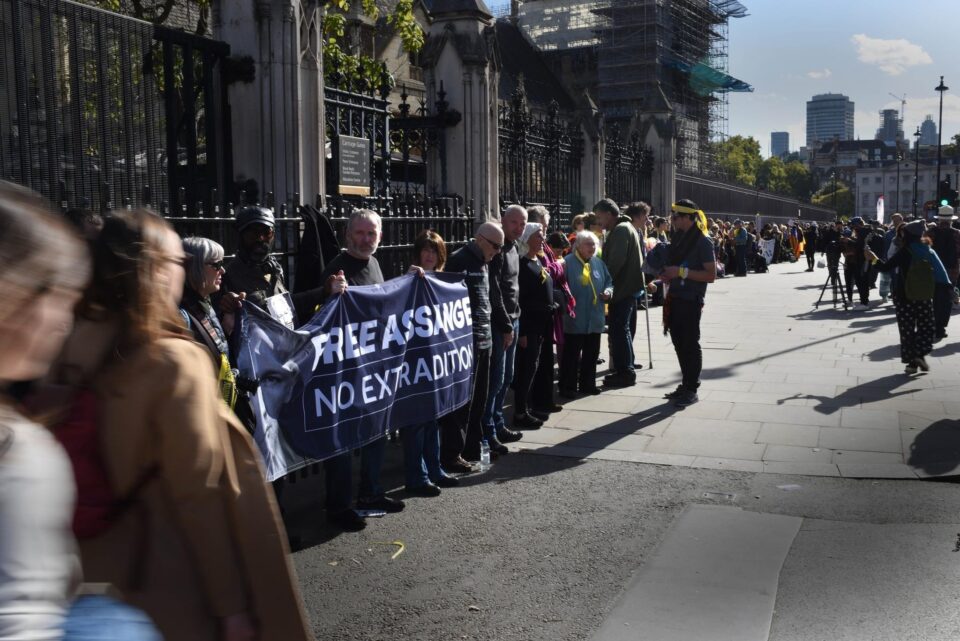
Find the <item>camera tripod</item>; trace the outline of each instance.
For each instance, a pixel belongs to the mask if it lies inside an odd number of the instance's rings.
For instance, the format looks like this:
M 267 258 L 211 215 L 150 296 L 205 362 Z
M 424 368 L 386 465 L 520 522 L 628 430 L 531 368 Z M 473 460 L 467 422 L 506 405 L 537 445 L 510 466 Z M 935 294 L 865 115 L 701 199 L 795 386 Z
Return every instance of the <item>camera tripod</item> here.
M 829 285 L 832 287 L 833 301 L 833 307 L 836 308 L 838 301 L 838 297 L 842 302 L 844 310 L 848 309 L 850 304 L 846 295 L 846 291 L 840 275 L 840 270 L 841 266 L 838 260 L 836 264 L 828 258 L 828 276 L 821 290 L 820 295 L 814 306 L 818 309 L 822 301 Z

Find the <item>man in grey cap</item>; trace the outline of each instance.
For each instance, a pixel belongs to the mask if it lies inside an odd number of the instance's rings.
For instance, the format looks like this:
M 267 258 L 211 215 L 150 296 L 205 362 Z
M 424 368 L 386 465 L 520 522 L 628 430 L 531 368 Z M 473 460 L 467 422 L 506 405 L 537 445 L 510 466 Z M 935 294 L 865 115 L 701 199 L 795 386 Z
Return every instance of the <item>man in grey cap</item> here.
M 284 281 L 283 267 L 270 255 L 274 239 L 275 217 L 269 209 L 259 206 L 246 206 L 237 214 L 236 226 L 240 236 L 240 241 L 237 256 L 226 265 L 221 288 L 221 313 L 229 313 L 237 309 L 240 300 L 246 299 L 266 310 L 266 300 L 275 295 L 287 292 Z

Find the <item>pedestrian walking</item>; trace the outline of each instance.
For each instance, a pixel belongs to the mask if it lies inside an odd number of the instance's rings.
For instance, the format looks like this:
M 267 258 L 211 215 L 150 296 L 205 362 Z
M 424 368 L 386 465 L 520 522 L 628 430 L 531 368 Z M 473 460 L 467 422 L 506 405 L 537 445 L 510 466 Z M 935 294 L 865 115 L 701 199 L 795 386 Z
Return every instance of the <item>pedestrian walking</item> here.
M 933 248 L 941 260 L 948 276 L 947 282 L 937 284 L 934 300 L 934 306 L 936 330 L 935 343 L 947 337 L 946 329 L 949 323 L 955 298 L 955 288 L 960 277 L 960 231 L 952 226 L 957 217 L 954 209 L 949 206 L 943 206 L 939 208 L 935 227 L 928 229 L 928 235 L 932 238 Z

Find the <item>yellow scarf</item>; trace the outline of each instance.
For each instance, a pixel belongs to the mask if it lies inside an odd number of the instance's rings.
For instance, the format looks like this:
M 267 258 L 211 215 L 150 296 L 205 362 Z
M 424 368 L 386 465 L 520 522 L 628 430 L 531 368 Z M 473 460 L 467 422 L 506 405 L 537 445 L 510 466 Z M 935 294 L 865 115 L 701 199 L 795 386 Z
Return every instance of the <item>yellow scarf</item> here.
M 705 236 L 709 236 L 709 230 L 705 213 L 701 210 L 697 210 L 677 204 L 673 204 L 671 207 L 671 211 L 695 216 L 695 224 Z
M 581 284 L 585 286 L 589 284 L 593 295 L 593 304 L 596 305 L 598 297 L 592 277 L 591 268 L 589 262 L 584 260 L 579 253 L 579 251 L 575 251 L 575 256 L 582 266 L 581 279 Z

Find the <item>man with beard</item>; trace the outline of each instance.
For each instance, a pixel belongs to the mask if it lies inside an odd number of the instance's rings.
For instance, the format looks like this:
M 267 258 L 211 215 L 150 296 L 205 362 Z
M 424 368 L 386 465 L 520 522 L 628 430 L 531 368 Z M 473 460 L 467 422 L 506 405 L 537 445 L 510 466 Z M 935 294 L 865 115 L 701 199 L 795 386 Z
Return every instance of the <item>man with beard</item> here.
M 327 297 L 344 293 L 349 287 L 381 284 L 385 281 L 378 262 L 374 255 L 380 242 L 382 226 L 380 216 L 372 210 L 360 209 L 352 213 L 348 222 L 345 235 L 347 248 L 327 264 L 319 280 Z M 328 521 L 344 530 L 353 531 L 363 529 L 365 522 L 360 515 L 351 508 L 352 496 L 352 452 L 347 452 L 325 461 Z M 393 513 L 404 510 L 404 502 L 386 496 L 380 482 L 380 475 L 385 453 L 385 438 L 380 438 L 360 448 L 361 469 L 357 509 L 381 511 Z
M 714 282 L 716 275 L 716 265 L 712 244 L 706 233 L 706 217 L 693 201 L 684 199 L 672 205 L 674 233 L 670 244 L 667 265 L 659 277 L 665 282 L 669 282 L 669 288 L 664 307 L 665 325 L 669 332 L 677 354 L 682 374 L 682 381 L 675 391 L 666 395 L 679 408 L 698 402 L 697 392 L 702 366 L 702 352 L 699 344 L 701 315 L 708 283 Z
M 249 206 L 242 209 L 237 215 L 236 224 L 240 237 L 240 241 L 237 256 L 226 264 L 221 286 L 220 309 L 221 315 L 235 312 L 239 306 L 239 301 L 245 298 L 266 311 L 267 307 L 266 299 L 287 292 L 282 267 L 270 254 L 274 238 L 275 219 L 273 214 L 269 209 L 258 206 Z

